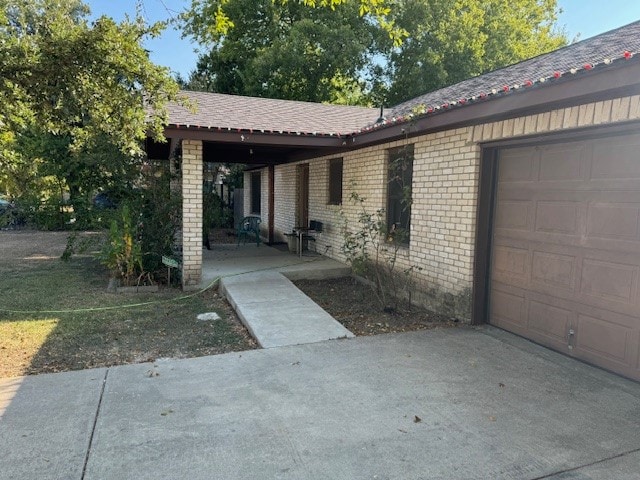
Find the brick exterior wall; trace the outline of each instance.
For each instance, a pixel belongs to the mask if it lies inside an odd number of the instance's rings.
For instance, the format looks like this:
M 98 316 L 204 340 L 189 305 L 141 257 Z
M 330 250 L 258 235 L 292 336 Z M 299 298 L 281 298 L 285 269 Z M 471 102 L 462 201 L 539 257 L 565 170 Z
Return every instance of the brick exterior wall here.
M 276 165 L 274 175 L 274 233 L 275 241 L 286 241 L 284 233 L 291 233 L 296 225 L 297 184 L 297 170 L 295 164 Z M 310 172 L 310 185 L 313 177 Z
M 183 221 L 182 230 L 183 263 L 182 276 L 183 290 L 191 290 L 199 288 L 202 275 L 202 246 L 203 234 L 202 213 L 203 191 L 202 193 L 203 170 L 202 142 L 198 140 L 182 140 L 182 193 L 183 197 L 182 212 Z
M 308 160 L 310 171 L 309 218 L 324 222 L 324 232 L 317 235 L 316 251 L 339 260 L 345 260 L 340 248 L 343 242 L 341 232 L 341 218 L 346 218 L 349 224 L 356 225 L 358 209 L 348 198 L 353 190 L 366 198 L 366 209 L 371 212 L 386 207 L 386 166 L 388 149 L 409 143 L 414 145 L 414 153 L 411 224 L 411 241 L 409 247 L 400 249 L 398 261 L 400 268 L 415 267 L 416 290 L 411 298 L 437 311 L 468 320 L 471 314 L 471 301 L 480 159 L 482 142 L 550 133 L 582 127 L 640 119 L 640 96 L 632 96 L 551 111 L 523 117 L 429 134 L 409 139 L 361 149 L 343 154 L 343 206 L 328 205 L 329 161 L 334 155 Z M 275 222 L 276 240 L 284 240 L 283 234 L 291 231 L 295 224 L 297 183 L 296 164 L 284 164 L 275 167 Z M 263 188 L 263 197 L 267 196 L 267 189 Z

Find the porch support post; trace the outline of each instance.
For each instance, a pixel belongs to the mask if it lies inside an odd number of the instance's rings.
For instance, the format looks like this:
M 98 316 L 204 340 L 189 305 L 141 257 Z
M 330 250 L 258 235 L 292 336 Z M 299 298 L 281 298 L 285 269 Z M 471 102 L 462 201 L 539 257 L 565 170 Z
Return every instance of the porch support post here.
M 274 215 L 275 217 L 274 206 L 275 203 L 274 198 L 275 176 L 275 169 L 274 165 L 269 165 L 268 168 L 268 240 L 269 246 L 275 242 L 274 233 Z
M 200 286 L 202 275 L 202 254 L 203 224 L 202 211 L 203 195 L 202 191 L 203 185 L 203 149 L 201 140 L 183 140 L 182 145 L 182 241 L 183 252 L 182 281 L 183 290 L 197 290 Z

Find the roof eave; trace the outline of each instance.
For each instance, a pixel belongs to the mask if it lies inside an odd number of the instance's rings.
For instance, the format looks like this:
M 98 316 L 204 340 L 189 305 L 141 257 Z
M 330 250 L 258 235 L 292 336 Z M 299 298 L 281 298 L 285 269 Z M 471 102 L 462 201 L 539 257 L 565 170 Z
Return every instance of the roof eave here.
M 347 140 L 347 145 L 352 149 L 391 141 L 401 138 L 410 137 L 449 129 L 507 119 L 597 101 L 629 95 L 640 94 L 640 57 L 628 61 L 604 67 L 575 76 L 566 76 L 532 87 L 508 91 L 496 97 L 490 97 L 462 105 L 453 106 L 408 120 L 351 135 Z
M 285 146 L 301 148 L 329 148 L 333 149 L 345 146 L 345 137 L 334 134 L 311 134 L 299 132 L 284 132 L 272 133 L 243 129 L 223 129 L 181 125 L 168 125 L 163 132 L 167 138 L 173 138 L 199 140 L 228 144 L 243 144 L 255 146 Z

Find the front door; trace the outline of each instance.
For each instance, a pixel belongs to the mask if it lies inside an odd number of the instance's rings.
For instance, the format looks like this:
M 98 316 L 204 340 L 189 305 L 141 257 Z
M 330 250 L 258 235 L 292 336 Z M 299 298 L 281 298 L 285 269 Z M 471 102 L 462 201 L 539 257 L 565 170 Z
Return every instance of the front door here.
M 308 228 L 309 222 L 309 164 L 302 164 L 297 167 L 298 180 L 297 183 L 298 197 L 296 219 L 296 227 Z

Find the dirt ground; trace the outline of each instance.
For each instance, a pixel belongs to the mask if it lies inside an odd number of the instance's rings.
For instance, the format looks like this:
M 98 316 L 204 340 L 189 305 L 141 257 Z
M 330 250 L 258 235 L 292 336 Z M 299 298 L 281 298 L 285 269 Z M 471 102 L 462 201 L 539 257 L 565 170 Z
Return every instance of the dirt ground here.
M 384 312 L 380 306 L 370 287 L 350 278 L 327 280 L 301 281 L 294 282 L 305 294 L 311 298 L 343 325 L 357 336 L 362 336 L 438 328 L 449 328 L 459 325 L 457 320 L 438 315 L 425 309 L 414 306 L 402 305 L 395 312 Z M 210 244 L 221 243 L 235 243 L 236 239 L 234 229 L 212 229 L 209 234 Z
M 0 261 L 5 262 L 12 262 L 24 260 L 35 260 L 58 259 L 64 250 L 66 245 L 69 232 L 50 232 L 26 230 L 13 230 L 11 231 L 0 231 Z M 89 236 L 93 234 L 85 234 Z
M 439 328 L 448 328 L 457 326 L 459 321 L 445 317 L 415 306 L 403 305 L 395 311 L 391 312 L 383 311 L 369 286 L 360 283 L 349 277 L 339 279 L 325 280 L 307 280 L 294 282 L 301 290 L 357 336 L 361 336 Z

